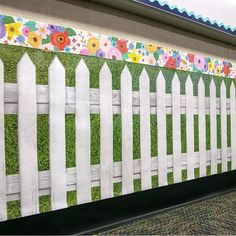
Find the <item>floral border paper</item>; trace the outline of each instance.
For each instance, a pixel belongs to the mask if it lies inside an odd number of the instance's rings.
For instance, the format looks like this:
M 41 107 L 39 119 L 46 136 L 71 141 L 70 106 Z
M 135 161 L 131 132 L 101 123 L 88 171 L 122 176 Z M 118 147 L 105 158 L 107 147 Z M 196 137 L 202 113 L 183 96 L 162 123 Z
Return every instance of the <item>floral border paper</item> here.
M 11 16 L 0 15 L 0 43 L 33 48 L 57 52 L 71 53 L 115 60 L 123 60 L 129 62 L 151 65 L 194 72 L 199 72 L 207 74 L 232 78 L 236 78 L 236 65 L 229 62 L 184 52 L 152 44 L 146 44 L 139 42 L 126 39 L 103 35 L 62 26 L 59 26 Z

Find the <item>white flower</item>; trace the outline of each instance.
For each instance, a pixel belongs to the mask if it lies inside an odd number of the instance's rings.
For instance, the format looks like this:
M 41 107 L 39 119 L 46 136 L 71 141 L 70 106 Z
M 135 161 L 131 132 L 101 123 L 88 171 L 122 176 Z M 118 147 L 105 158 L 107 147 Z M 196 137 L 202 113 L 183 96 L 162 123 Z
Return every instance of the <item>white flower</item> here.
M 47 27 L 48 27 L 48 24 L 36 24 L 36 28 L 39 30 L 36 31 L 38 35 L 39 34 L 43 39 L 46 39 L 47 37 L 50 33 L 50 32 Z

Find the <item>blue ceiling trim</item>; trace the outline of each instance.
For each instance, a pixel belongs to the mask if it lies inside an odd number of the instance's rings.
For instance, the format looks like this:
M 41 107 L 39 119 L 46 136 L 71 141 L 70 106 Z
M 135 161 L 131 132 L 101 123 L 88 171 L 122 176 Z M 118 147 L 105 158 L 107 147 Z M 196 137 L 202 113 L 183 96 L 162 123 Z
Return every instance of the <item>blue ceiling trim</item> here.
M 171 6 L 166 2 L 161 2 L 157 0 L 133 0 L 133 1 L 144 5 L 150 7 L 175 15 L 176 15 L 187 20 L 200 24 L 213 29 L 229 35 L 234 36 L 236 37 L 236 28 L 228 25 L 226 26 L 222 23 L 218 23 L 214 20 L 210 20 L 208 17 L 204 17 L 200 15 L 197 15 L 193 12 L 189 12 L 185 9 L 180 9 L 176 6 Z

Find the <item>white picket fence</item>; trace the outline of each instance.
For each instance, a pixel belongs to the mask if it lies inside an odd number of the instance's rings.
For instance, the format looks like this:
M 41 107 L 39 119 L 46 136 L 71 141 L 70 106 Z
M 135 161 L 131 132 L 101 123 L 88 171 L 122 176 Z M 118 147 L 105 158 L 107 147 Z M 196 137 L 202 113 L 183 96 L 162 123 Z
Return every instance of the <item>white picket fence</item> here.
M 230 90 L 230 98 L 226 98 L 226 87 L 223 81 L 221 85 L 221 98 L 216 98 L 216 86 L 212 79 L 210 86 L 210 97 L 205 97 L 205 86 L 202 77 L 198 84 L 198 96 L 194 96 L 192 80 L 188 77 L 186 83 L 186 95 L 180 95 L 180 82 L 178 77 L 175 73 L 172 83 L 172 94 L 166 94 L 166 85 L 165 78 L 160 70 L 156 82 L 156 93 L 150 92 L 149 76 L 144 68 L 139 79 L 139 91 L 132 91 L 132 78 L 127 66 L 123 70 L 120 80 L 120 91 L 112 89 L 112 75 L 106 63 L 101 69 L 99 79 L 99 89 L 93 89 L 89 87 L 90 74 L 85 63 L 81 60 L 76 70 L 76 87 L 65 87 L 65 70 L 56 56 L 49 68 L 49 85 L 36 85 L 36 78 L 35 67 L 26 53 L 21 59 L 17 67 L 17 84 L 4 83 L 4 66 L 0 62 L 0 218 L 0 222 L 7 219 L 6 202 L 20 199 L 21 205 L 21 215 L 25 216 L 39 213 L 39 196 L 50 194 L 52 210 L 60 209 L 67 207 L 67 191 L 77 190 L 77 202 L 80 204 L 92 201 L 91 196 L 91 187 L 101 186 L 101 199 L 113 197 L 113 183 L 122 182 L 122 195 L 134 192 L 133 180 L 141 178 L 141 186 L 143 191 L 152 187 L 151 176 L 158 175 L 159 186 L 167 185 L 167 174 L 173 171 L 174 183 L 182 181 L 182 170 L 187 170 L 187 180 L 194 179 L 194 168 L 200 168 L 200 176 L 206 176 L 206 167 L 211 165 L 211 174 L 217 174 L 217 163 L 222 163 L 222 171 L 227 171 L 227 162 L 231 161 L 232 169 L 236 169 L 236 145 L 227 148 L 227 115 L 231 115 L 231 144 L 236 143 L 235 87 L 232 82 Z M 4 114 L 18 114 L 19 174 L 6 176 L 5 171 L 4 126 Z M 37 114 L 49 114 L 49 122 L 50 170 L 38 172 L 37 149 Z M 76 167 L 66 169 L 65 134 L 65 116 L 68 112 L 76 114 Z M 90 114 L 100 113 L 100 156 L 100 165 L 90 165 Z M 113 114 L 121 114 L 122 120 L 122 162 L 113 162 Z M 133 160 L 133 114 L 140 114 L 140 143 L 141 154 L 140 159 Z M 157 141 L 158 157 L 151 157 L 151 137 L 150 114 L 157 114 Z M 173 114 L 173 155 L 167 155 L 166 124 L 166 114 Z M 187 153 L 181 153 L 181 114 L 186 114 Z M 199 129 L 199 152 L 194 152 L 194 115 L 198 115 Z M 206 150 L 206 114 L 210 115 L 211 150 Z M 217 149 L 217 115 L 221 115 L 221 149 Z

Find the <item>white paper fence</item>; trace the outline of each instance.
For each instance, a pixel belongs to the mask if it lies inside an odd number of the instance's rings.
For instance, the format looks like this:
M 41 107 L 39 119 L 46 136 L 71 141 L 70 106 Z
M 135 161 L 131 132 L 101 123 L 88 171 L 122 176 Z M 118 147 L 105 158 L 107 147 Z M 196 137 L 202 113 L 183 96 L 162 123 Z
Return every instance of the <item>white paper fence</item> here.
M 139 79 L 139 91 L 132 91 L 132 77 L 127 66 L 123 70 L 120 80 L 121 90 L 112 90 L 112 75 L 106 63 L 101 69 L 99 79 L 99 89 L 89 88 L 90 72 L 82 59 L 75 71 L 76 77 L 76 83 L 75 88 L 65 86 L 65 70 L 58 58 L 54 59 L 49 69 L 49 85 L 36 85 L 36 74 L 35 67 L 26 53 L 20 61 L 17 68 L 17 84 L 4 83 L 4 66 L 0 61 L 0 205 L 0 221 L 7 220 L 7 202 L 20 199 L 21 203 L 21 215 L 25 216 L 39 213 L 39 196 L 50 194 L 52 210 L 60 209 L 67 207 L 66 191 L 77 190 L 77 201 L 79 205 L 91 201 L 91 187 L 101 186 L 101 199 L 113 197 L 113 183 L 122 182 L 122 195 L 134 192 L 133 180 L 141 178 L 141 190 L 151 189 L 152 185 L 152 176 L 158 176 L 159 186 L 168 185 L 167 173 L 173 172 L 174 183 L 182 181 L 182 170 L 187 170 L 187 179 L 194 179 L 194 168 L 200 168 L 200 176 L 206 176 L 206 167 L 210 166 L 212 175 L 217 173 L 217 164 L 222 163 L 222 171 L 227 171 L 227 162 L 232 161 L 232 169 L 236 169 L 236 145 L 227 148 L 227 115 L 230 115 L 231 131 L 231 144 L 236 143 L 236 118 L 235 87 L 232 82 L 230 89 L 230 98 L 226 98 L 226 87 L 224 82 L 221 83 L 220 98 L 216 97 L 216 87 L 213 79 L 210 84 L 210 97 L 206 97 L 204 81 L 201 77 L 198 84 L 198 96 L 193 96 L 193 83 L 189 76 L 186 81 L 186 95 L 180 95 L 180 82 L 176 73 L 172 81 L 172 94 L 166 94 L 166 82 L 162 72 L 159 73 L 156 82 L 156 93 L 150 91 L 149 76 L 144 68 Z M 4 114 L 18 114 L 19 170 L 19 174 L 6 176 L 5 168 L 4 123 Z M 50 170 L 38 172 L 37 149 L 37 114 L 49 114 L 49 148 Z M 66 169 L 65 124 L 65 116 L 68 112 L 76 114 L 76 167 Z M 90 114 L 100 114 L 100 155 L 100 165 L 90 165 L 90 151 L 91 147 L 90 126 Z M 113 162 L 113 114 L 121 114 L 122 136 L 122 162 Z M 140 159 L 133 161 L 133 114 L 140 114 Z M 157 114 L 157 141 L 158 157 L 151 157 L 151 133 L 150 114 Z M 173 146 L 173 155 L 167 155 L 167 127 L 166 114 L 172 114 Z M 181 153 L 181 114 L 186 114 L 186 121 L 187 153 Z M 198 115 L 199 137 L 199 152 L 194 152 L 194 115 Z M 206 151 L 206 114 L 210 116 L 210 137 L 211 149 Z M 217 149 L 217 115 L 221 116 L 221 149 Z

